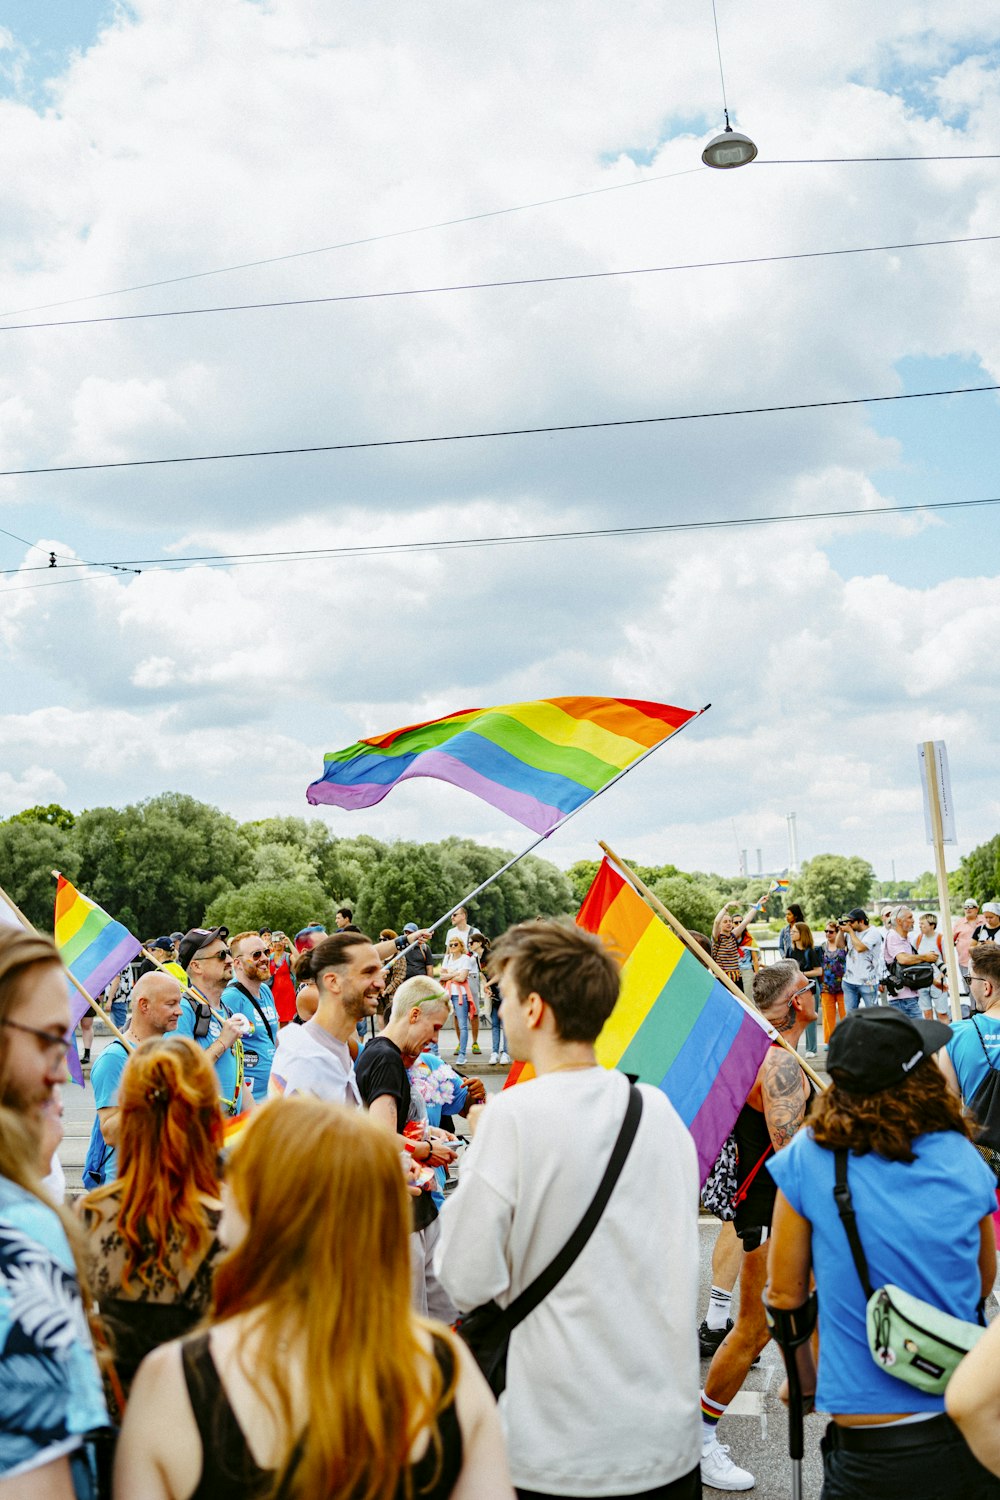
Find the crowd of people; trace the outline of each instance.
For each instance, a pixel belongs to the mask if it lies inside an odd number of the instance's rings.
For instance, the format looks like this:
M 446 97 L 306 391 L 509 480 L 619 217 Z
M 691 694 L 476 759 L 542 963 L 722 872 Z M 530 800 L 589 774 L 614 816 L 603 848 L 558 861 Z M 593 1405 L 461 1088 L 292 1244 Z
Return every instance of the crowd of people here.
M 677 1500 L 755 1486 L 724 1443 L 726 1413 L 772 1336 L 789 1364 L 791 1398 L 831 1415 L 823 1443 L 824 1500 L 1000 1496 L 998 1332 L 982 1333 L 1000 1236 L 1000 906 L 957 934 L 969 1017 L 949 1028 L 920 990 L 879 993 L 887 972 L 942 959 L 933 924 L 897 906 L 879 928 L 859 909 L 826 924 L 822 944 L 793 905 L 778 962 L 742 965 L 750 919 L 724 910 L 706 941 L 775 1035 L 708 1184 L 700 1184 L 694 1143 L 664 1092 L 598 1066 L 594 1046 L 619 997 L 618 963 L 596 937 L 556 921 L 525 922 L 491 943 L 457 911 L 439 965 L 416 922 L 369 939 L 342 908 L 334 933 L 313 922 L 294 936 L 201 927 L 151 944 L 156 960 L 108 994 L 120 1031 L 92 1062 L 96 1115 L 82 1197 L 69 1212 L 52 1172 L 69 1048 L 67 989 L 57 949 L 38 933 L 0 929 L 0 1496 L 242 1500 L 470 1498 Z M 969 1352 L 950 1384 L 927 1377 L 929 1356 L 872 1336 L 871 1299 L 898 1289 L 957 1322 Z M 492 1054 L 529 1062 L 534 1081 L 492 1097 L 465 1066 L 483 1019 L 494 1025 Z M 702 1198 L 723 1219 L 700 1331 L 698 1219 Z M 819 1089 L 796 1052 L 822 1016 L 830 1087 Z

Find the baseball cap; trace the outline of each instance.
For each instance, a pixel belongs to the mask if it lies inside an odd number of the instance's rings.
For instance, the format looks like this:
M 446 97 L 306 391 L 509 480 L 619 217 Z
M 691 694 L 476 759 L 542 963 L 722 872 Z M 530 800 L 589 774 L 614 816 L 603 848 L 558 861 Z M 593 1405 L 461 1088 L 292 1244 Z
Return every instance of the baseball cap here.
M 173 946 L 173 940 L 168 936 L 162 936 L 155 939 L 150 946 L 155 949 L 166 950 L 172 950 Z
M 412 922 L 404 923 L 403 932 L 406 933 L 410 933 L 417 932 L 419 929 L 416 923 Z
M 850 922 L 867 920 L 867 914 L 863 908 L 857 907 L 852 909 L 846 914 L 845 921 Z
M 967 898 L 963 904 L 964 908 L 974 907 L 978 908 L 979 902 L 974 898 Z
M 825 1067 L 838 1088 L 853 1094 L 875 1094 L 901 1084 L 916 1066 L 945 1046 L 951 1036 L 951 1027 L 937 1021 L 915 1020 L 894 1009 L 880 1007 L 855 1010 L 838 1023 L 830 1039 Z
M 1000 903 L 994 902 L 988 902 L 983 905 L 982 910 L 984 914 L 989 913 L 995 915 L 1000 916 Z
M 184 933 L 178 930 L 171 933 L 170 938 L 173 943 L 178 943 L 182 940 Z
M 229 931 L 227 927 L 222 926 L 209 929 L 194 928 L 188 931 L 181 940 L 178 957 L 179 963 L 186 970 L 194 957 L 203 949 L 219 938 L 227 940 L 229 936 Z

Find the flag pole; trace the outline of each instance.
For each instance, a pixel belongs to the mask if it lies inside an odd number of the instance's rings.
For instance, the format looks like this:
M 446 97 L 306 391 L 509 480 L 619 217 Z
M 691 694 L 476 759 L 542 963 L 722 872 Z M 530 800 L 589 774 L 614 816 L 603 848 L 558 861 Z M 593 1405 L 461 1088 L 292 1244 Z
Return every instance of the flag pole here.
M 430 935 L 452 917 L 457 910 L 465 906 L 561 828 L 572 818 L 592 804 L 594 800 L 612 787 L 656 751 L 668 743 L 672 743 L 687 726 L 706 713 L 711 706 L 711 702 L 693 714 L 668 737 L 649 747 L 577 807 L 566 814 L 545 832 L 539 835 L 523 850 L 508 861 L 431 925 L 422 930 Z M 417 939 L 395 954 L 383 966 L 383 971 L 399 958 L 419 945 L 419 934 Z
M 134 1050 L 133 1044 L 129 1042 L 111 1019 L 64 964 L 65 971 L 70 982 L 87 1002 L 89 1007 L 107 1024 L 128 1051 Z M 0 897 L 26 930 L 37 933 L 38 931 L 28 920 L 4 890 L 0 886 Z
M 794 1057 L 803 1071 L 822 1093 L 827 1086 L 819 1076 L 780 1033 L 773 1028 L 756 1008 L 749 1004 L 744 993 L 739 989 L 716 961 L 692 936 L 618 854 L 604 841 L 598 840 L 599 846 L 628 879 L 650 907 L 664 920 L 719 981 L 725 985 L 743 1008 L 759 1022 L 763 1021 L 770 1028 L 774 1039 Z

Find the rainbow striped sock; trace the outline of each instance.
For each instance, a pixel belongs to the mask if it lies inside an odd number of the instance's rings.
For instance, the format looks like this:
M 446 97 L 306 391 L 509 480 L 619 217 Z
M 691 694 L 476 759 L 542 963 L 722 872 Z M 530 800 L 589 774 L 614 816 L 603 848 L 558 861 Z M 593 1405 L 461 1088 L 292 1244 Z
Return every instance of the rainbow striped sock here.
M 725 1413 L 727 1406 L 716 1402 L 707 1397 L 702 1390 L 701 1397 L 701 1415 L 703 1427 L 703 1438 L 707 1439 L 714 1435 L 717 1425 Z

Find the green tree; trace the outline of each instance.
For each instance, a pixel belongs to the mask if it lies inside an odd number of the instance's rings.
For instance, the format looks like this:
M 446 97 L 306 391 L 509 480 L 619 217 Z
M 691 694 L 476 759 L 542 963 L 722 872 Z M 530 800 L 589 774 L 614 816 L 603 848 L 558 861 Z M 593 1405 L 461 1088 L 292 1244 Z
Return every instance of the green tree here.
M 167 793 L 121 809 L 99 808 L 81 813 L 74 830 L 80 853 L 80 883 L 82 890 L 141 938 L 201 924 L 211 902 L 225 890 L 242 886 L 252 875 L 252 847 L 235 821 L 217 809 L 183 794 Z
M 74 833 L 47 821 L 27 820 L 19 816 L 0 824 L 0 882 L 8 895 L 28 920 L 42 932 L 53 932 L 56 883 L 50 872 L 58 870 L 75 883 L 78 875 L 79 855 Z
M 690 930 L 698 931 L 710 937 L 715 916 L 722 904 L 717 890 L 704 882 L 682 874 L 660 876 L 650 888 L 678 921 Z
M 368 834 L 346 839 L 329 838 L 317 847 L 317 870 L 324 889 L 337 905 L 346 904 L 354 908 L 358 903 L 366 883 L 374 874 L 388 846 Z M 314 825 L 326 832 L 325 825 L 314 819 Z
M 74 826 L 76 819 L 73 813 L 59 804 L 53 803 L 45 806 L 36 805 L 13 815 L 10 821 L 14 822 L 41 823 L 57 827 L 67 832 Z
M 450 904 L 444 893 L 449 887 L 439 846 L 402 841 L 389 846 L 362 886 L 355 907 L 355 920 L 364 931 L 376 935 L 382 928 L 389 927 L 399 931 L 404 923 L 411 920 L 423 925 L 433 922 Z
M 573 864 L 566 873 L 568 879 L 573 891 L 573 897 L 577 908 L 581 905 L 600 867 L 600 860 L 581 860 Z
M 316 878 L 263 881 L 252 881 L 238 888 L 225 890 L 213 899 L 203 915 L 206 926 L 226 925 L 232 933 L 257 930 L 262 926 L 279 929 L 292 936 L 308 923 L 318 921 L 332 931 L 334 907 Z
M 1000 833 L 990 840 L 972 850 L 970 854 L 962 858 L 956 893 L 962 897 L 973 896 L 980 902 L 995 899 L 1000 889 Z
M 834 854 L 821 854 L 806 862 L 795 882 L 794 899 L 802 904 L 808 918 L 815 924 L 831 916 L 839 916 L 851 908 L 864 906 L 869 898 L 874 880 L 874 871 L 868 862 L 857 856 L 847 857 Z

